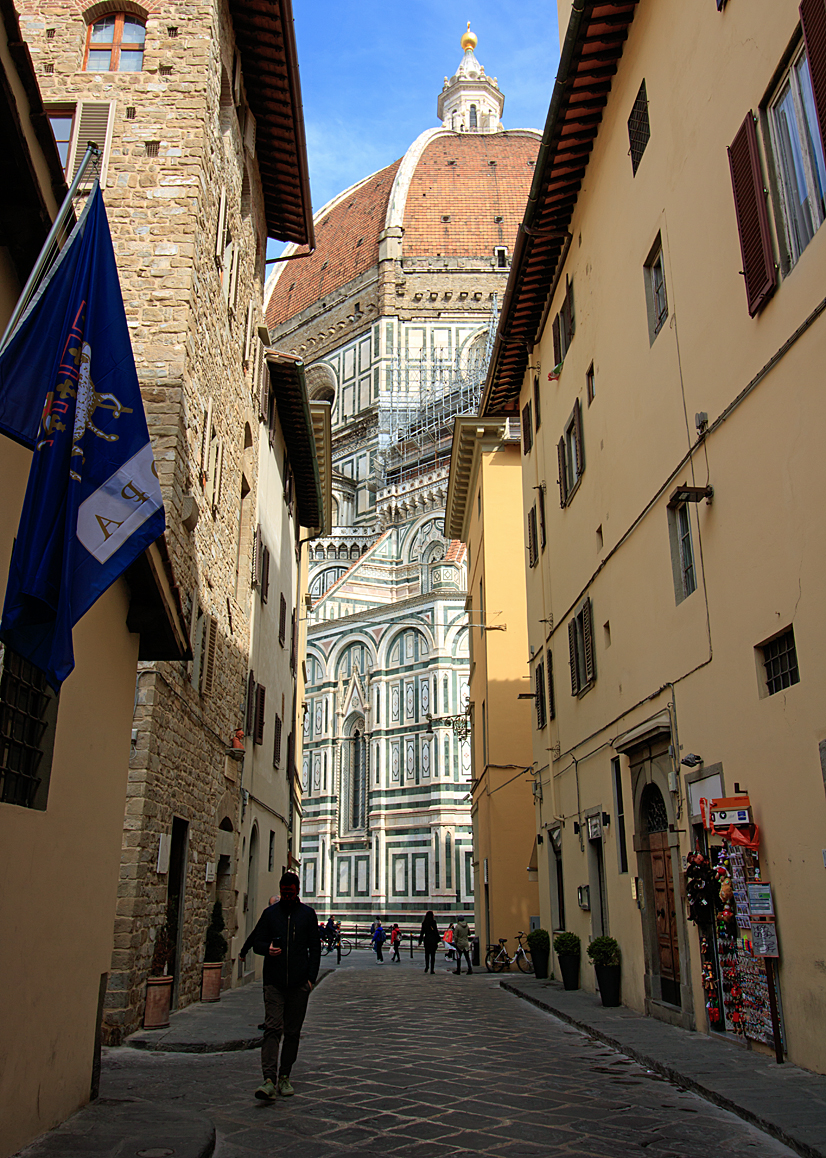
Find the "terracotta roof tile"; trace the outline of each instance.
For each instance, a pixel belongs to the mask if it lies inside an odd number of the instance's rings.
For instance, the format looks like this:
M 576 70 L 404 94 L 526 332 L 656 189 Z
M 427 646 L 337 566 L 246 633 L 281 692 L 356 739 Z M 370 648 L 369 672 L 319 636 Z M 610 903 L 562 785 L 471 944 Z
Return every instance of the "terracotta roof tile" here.
M 446 553 L 445 560 L 447 562 L 461 563 L 464 559 L 466 552 L 466 546 L 461 540 L 450 540 L 448 549 Z

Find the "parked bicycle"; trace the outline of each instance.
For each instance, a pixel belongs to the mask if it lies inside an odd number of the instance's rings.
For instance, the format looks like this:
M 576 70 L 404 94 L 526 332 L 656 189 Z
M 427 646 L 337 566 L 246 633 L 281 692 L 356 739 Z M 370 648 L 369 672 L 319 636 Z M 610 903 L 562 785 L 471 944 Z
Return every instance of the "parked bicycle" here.
M 332 952 L 336 952 L 336 941 L 326 941 L 322 943 L 321 954 L 325 956 Z M 343 937 L 340 939 L 341 955 L 345 956 L 350 954 L 352 947 L 351 941 Z
M 490 972 L 499 972 L 508 970 L 512 964 L 516 963 L 520 971 L 524 973 L 534 973 L 534 968 L 527 949 L 522 943 L 522 939 L 525 935 L 521 930 L 517 933 L 518 945 L 512 958 L 506 948 L 508 938 L 499 938 L 498 946 L 489 945 L 485 960 L 486 969 Z

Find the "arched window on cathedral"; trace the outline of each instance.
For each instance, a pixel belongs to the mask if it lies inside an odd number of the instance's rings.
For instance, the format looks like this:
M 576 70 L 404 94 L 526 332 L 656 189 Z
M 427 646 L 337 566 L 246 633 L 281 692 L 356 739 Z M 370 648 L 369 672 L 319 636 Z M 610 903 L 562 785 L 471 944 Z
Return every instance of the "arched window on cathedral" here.
M 364 828 L 366 823 L 367 783 L 366 758 L 366 746 L 364 736 L 360 729 L 356 728 L 353 732 L 349 745 L 349 799 L 348 818 L 350 831 Z
M 470 113 L 469 126 L 471 130 L 476 130 L 478 126 L 477 119 L 477 109 L 475 104 L 470 105 Z

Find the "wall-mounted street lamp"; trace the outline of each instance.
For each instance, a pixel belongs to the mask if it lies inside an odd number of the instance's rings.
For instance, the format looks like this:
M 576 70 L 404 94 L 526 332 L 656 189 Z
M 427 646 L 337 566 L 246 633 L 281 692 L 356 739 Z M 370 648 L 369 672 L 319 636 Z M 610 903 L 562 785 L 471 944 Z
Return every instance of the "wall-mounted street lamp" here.
M 675 508 L 689 502 L 698 503 L 704 499 L 710 505 L 714 496 L 714 488 L 710 486 L 701 487 L 684 485 L 677 487 L 669 497 L 668 507 Z
M 458 739 L 463 740 L 467 738 L 470 730 L 470 725 L 469 710 L 460 715 L 434 718 L 431 714 L 426 713 L 427 725 L 426 734 L 432 735 L 434 731 L 433 725 L 446 726 L 452 728 L 454 734 Z

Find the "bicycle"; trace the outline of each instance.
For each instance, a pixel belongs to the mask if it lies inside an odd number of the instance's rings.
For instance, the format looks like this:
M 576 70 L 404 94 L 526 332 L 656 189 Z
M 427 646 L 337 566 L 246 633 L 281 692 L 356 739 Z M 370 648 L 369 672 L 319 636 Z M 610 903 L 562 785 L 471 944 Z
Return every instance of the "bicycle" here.
M 527 950 L 522 944 L 522 939 L 525 935 L 521 930 L 517 934 L 518 944 L 514 956 L 510 957 L 506 948 L 508 938 L 499 938 L 498 946 L 489 946 L 485 959 L 485 965 L 488 972 L 499 972 L 508 970 L 514 962 L 522 973 L 534 973 L 534 967 Z
M 332 952 L 335 952 L 337 947 L 335 941 L 331 942 L 326 941 L 322 943 L 321 954 L 325 956 Z M 341 956 L 349 955 L 352 949 L 351 942 L 345 938 L 341 937 L 340 942 Z

